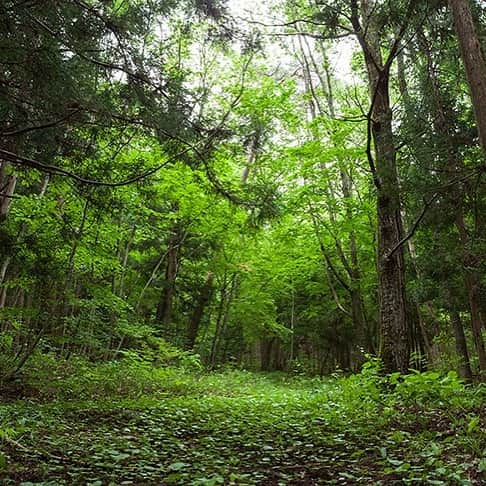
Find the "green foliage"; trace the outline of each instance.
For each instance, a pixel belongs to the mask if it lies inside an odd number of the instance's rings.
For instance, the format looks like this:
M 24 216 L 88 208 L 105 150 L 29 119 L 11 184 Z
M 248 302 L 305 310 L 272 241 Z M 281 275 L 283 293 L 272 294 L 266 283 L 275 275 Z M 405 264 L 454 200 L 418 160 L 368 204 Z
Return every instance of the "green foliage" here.
M 37 353 L 33 355 L 24 369 L 23 382 L 44 399 L 51 399 L 56 397 L 60 399 L 112 399 L 116 397 L 137 397 L 147 394 L 170 396 L 186 393 L 194 386 L 194 392 L 198 388 L 185 373 L 201 370 L 199 357 L 159 342 L 158 348 L 139 352 L 125 351 L 122 359 L 99 364 L 95 364 L 81 357 L 74 357 L 67 361 L 58 359 L 54 354 Z
M 367 77 L 363 54 L 352 52 L 353 86 L 333 75 L 337 58 L 322 34 L 350 34 L 350 2 L 286 2 L 276 7 L 288 17 L 281 34 L 307 30 L 308 36 L 279 36 L 279 45 L 266 45 L 268 35 L 245 41 L 230 23 L 220 0 L 61 2 L 46 10 L 39 2 L 5 1 L 0 4 L 0 49 L 0 113 L 5 122 L 1 148 L 34 160 L 1 161 L 0 292 L 0 391 L 6 403 L 0 406 L 0 479 L 7 484 L 166 484 L 197 485 L 240 484 L 473 484 L 485 472 L 484 387 L 466 385 L 450 370 L 465 362 L 453 344 L 450 319 L 469 322 L 475 304 L 484 312 L 485 230 L 480 216 L 486 210 L 481 151 L 450 19 L 442 1 L 412 3 L 419 14 L 406 20 L 424 19 L 413 36 L 406 30 L 389 82 L 393 114 L 393 136 L 405 228 L 413 229 L 405 261 L 414 362 L 430 371 L 385 376 L 379 359 L 371 356 L 379 348 L 379 320 L 376 193 L 370 174 Z M 390 38 L 401 31 L 408 2 L 378 2 L 370 15 L 360 16 L 365 32 L 382 29 L 382 55 L 390 53 Z M 479 336 L 464 332 L 473 372 L 480 362 L 472 344 Z M 82 183 L 79 178 L 132 182 L 118 188 Z M 241 370 L 245 368 L 287 371 L 267 375 Z M 33 169 L 40 164 L 52 165 L 49 176 Z M 373 119 L 372 133 L 381 131 Z M 417 214 L 426 216 L 414 227 Z M 221 372 L 205 373 L 205 366 Z
M 465 387 L 462 381 L 458 377 L 456 371 L 450 371 L 444 376 L 437 372 L 432 371 L 423 373 L 413 370 L 411 374 L 402 377 L 398 374 L 392 374 L 387 382 L 395 386 L 395 392 L 399 399 L 408 405 L 415 403 L 425 407 L 428 404 L 433 403 L 440 406 L 444 404 L 453 406 L 462 401 L 462 396 L 465 392 Z
M 481 397 L 465 387 L 454 404 L 441 399 L 436 403 L 431 396 L 426 408 L 414 402 L 410 408 L 401 391 L 382 386 L 375 361 L 360 375 L 324 380 L 277 374 L 257 374 L 236 370 L 205 375 L 185 373 L 178 369 L 148 369 L 146 363 L 131 359 L 94 367 L 78 362 L 64 382 L 76 383 L 69 401 L 57 400 L 46 403 L 16 403 L 0 407 L 6 463 L 3 476 L 8 486 L 12 477 L 38 481 L 53 481 L 60 485 L 75 482 L 103 484 L 140 481 L 168 484 L 259 484 L 277 476 L 283 482 L 338 478 L 342 481 L 377 482 L 402 481 L 444 484 L 452 478 L 459 484 L 468 484 L 468 478 L 481 473 L 481 435 L 484 431 L 480 413 Z M 74 392 L 89 388 L 90 379 L 104 392 L 74 398 Z M 152 385 L 142 390 L 137 383 L 144 383 L 150 371 Z M 461 407 L 464 419 L 458 419 L 456 405 Z M 425 382 L 438 381 L 427 375 L 420 378 Z M 22 446 L 16 448 L 7 436 Z M 127 373 L 138 380 L 121 377 Z M 456 379 L 451 376 L 442 386 Z M 422 388 L 414 382 L 409 387 Z M 115 375 L 118 387 L 111 381 Z M 458 440 L 450 440 L 456 433 Z

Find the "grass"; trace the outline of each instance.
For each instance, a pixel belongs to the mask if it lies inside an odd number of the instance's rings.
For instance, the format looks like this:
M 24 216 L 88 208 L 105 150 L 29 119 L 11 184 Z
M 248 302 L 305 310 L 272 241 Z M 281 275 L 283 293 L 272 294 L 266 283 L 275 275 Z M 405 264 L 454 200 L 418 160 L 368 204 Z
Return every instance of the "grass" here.
M 240 371 L 206 374 L 170 369 L 154 369 L 134 363 L 129 365 L 113 364 L 111 370 L 89 365 L 71 377 L 67 371 L 51 384 L 50 391 L 0 406 L 0 427 L 2 451 L 0 458 L 0 484 L 47 485 L 218 485 L 409 484 L 482 484 L 486 467 L 485 442 L 484 388 L 466 389 L 453 374 L 444 377 L 434 373 L 414 374 L 405 378 L 396 376 L 384 381 L 371 366 L 361 374 L 324 380 L 275 374 L 259 374 Z

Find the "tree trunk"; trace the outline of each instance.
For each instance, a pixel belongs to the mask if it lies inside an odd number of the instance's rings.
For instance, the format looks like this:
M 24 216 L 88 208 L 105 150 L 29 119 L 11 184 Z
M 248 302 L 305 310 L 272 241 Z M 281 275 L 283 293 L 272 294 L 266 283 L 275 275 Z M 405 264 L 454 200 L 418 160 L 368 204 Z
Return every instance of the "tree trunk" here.
M 173 298 L 175 291 L 175 287 L 179 261 L 179 255 L 181 236 L 180 228 L 176 226 L 171 229 L 171 234 L 169 238 L 167 253 L 167 261 L 164 285 L 159 303 L 157 307 L 156 316 L 156 322 L 164 331 L 167 336 L 169 335 L 169 328 L 172 317 Z
M 223 284 L 220 290 L 220 299 L 218 307 L 214 333 L 211 348 L 210 354 L 208 362 L 210 368 L 213 368 L 216 362 L 217 353 L 218 349 L 221 328 L 226 301 L 227 293 L 227 289 L 228 283 L 226 279 L 226 272 L 224 276 Z
M 210 271 L 207 275 L 205 283 L 200 293 L 199 297 L 188 326 L 188 332 L 186 346 L 188 350 L 193 350 L 203 315 L 206 307 L 210 301 L 213 289 L 214 273 Z
M 17 176 L 13 175 L 10 176 L 5 188 L 0 196 L 0 221 L 4 220 L 7 217 L 14 194 L 17 181 Z
M 381 52 L 380 41 L 380 26 L 376 23 L 372 5 L 365 1 L 362 4 L 362 17 L 367 24 L 362 28 L 357 3 L 353 1 L 352 23 L 363 51 L 367 68 L 370 90 L 371 107 L 369 115 L 369 136 L 374 142 L 374 159 L 371 153 L 371 140 L 368 141 L 368 160 L 373 176 L 377 192 L 378 236 L 378 286 L 380 325 L 380 356 L 387 372 L 399 371 L 408 372 L 410 352 L 409 322 L 407 315 L 403 248 L 400 244 L 403 234 L 400 210 L 400 193 L 396 165 L 396 155 L 392 127 L 392 114 L 389 95 L 389 79 L 392 56 L 384 64 Z
M 472 381 L 472 372 L 470 364 L 469 355 L 467 347 L 467 343 L 462 322 L 459 313 L 456 308 L 450 308 L 450 319 L 454 334 L 456 352 L 459 358 L 459 376 L 467 381 Z
M 262 338 L 260 342 L 260 347 L 261 369 L 263 371 L 270 371 L 272 351 L 275 340 L 275 337 L 268 337 L 266 338 Z
M 486 353 L 482 333 L 483 324 L 479 301 L 480 277 L 476 269 L 479 262 L 477 257 L 469 252 L 465 249 L 463 253 L 463 258 L 464 278 L 469 304 L 474 345 L 478 356 L 480 372 L 486 372 Z M 464 216 L 461 211 L 456 218 L 455 223 L 459 233 L 459 237 L 463 245 L 467 245 L 469 240 L 465 226 Z
M 369 353 L 374 353 L 375 349 L 366 317 L 364 302 L 361 290 L 361 278 L 355 233 L 351 230 L 348 238 L 350 258 L 346 256 L 342 243 L 331 230 L 330 233 L 334 240 L 338 255 L 349 278 L 348 283 L 344 288 L 350 293 L 351 307 L 351 318 L 357 331 L 357 341 Z M 312 53 L 312 49 L 305 37 L 298 36 L 301 57 L 300 61 L 302 68 L 305 90 L 308 95 L 309 118 L 313 121 L 317 115 L 325 115 L 313 84 L 311 66 L 318 77 L 322 89 L 324 89 L 327 100 L 327 106 L 330 116 L 334 118 L 335 114 L 334 100 L 332 88 L 331 74 L 325 51 L 321 48 L 321 53 L 324 59 L 325 79 L 322 75 Z M 342 167 L 340 171 L 342 192 L 345 199 L 350 201 L 353 195 L 352 179 L 349 173 Z M 328 214 L 332 224 L 337 223 L 332 204 L 328 208 Z M 337 295 L 330 281 L 330 287 L 336 302 L 341 310 Z M 335 200 L 336 196 L 332 190 L 332 186 L 328 186 L 330 200 Z M 348 206 L 346 217 L 351 220 L 352 214 Z M 316 221 L 314 223 L 317 238 L 319 239 Z M 312 131 L 312 136 L 316 138 L 316 132 Z
M 471 325 L 473 333 L 473 339 L 479 360 L 480 371 L 486 371 L 486 354 L 481 330 L 484 325 L 481 313 L 479 291 L 481 284 L 481 280 L 478 268 L 481 258 L 470 250 L 471 246 L 471 240 L 466 225 L 464 212 L 465 196 L 463 191 L 455 190 L 450 196 L 453 207 L 457 208 L 454 222 L 462 249 L 462 263 L 464 278 L 464 282 L 467 293 L 471 319 Z M 448 158 L 446 166 L 448 177 L 452 181 L 464 168 L 464 163 L 459 157 L 458 148 L 451 137 L 455 130 L 454 126 L 450 121 L 451 113 L 443 98 L 440 83 L 436 75 L 431 54 L 426 40 L 419 37 L 421 45 L 428 62 L 428 74 L 432 87 L 437 114 L 436 131 L 445 138 L 448 152 Z M 451 319 L 454 320 L 451 314 Z
M 374 353 L 375 349 L 368 322 L 365 311 L 364 300 L 361 289 L 361 274 L 359 264 L 356 236 L 353 230 L 350 230 L 349 238 L 350 264 L 344 265 L 347 271 L 350 279 L 349 288 L 350 288 L 351 308 L 352 318 L 359 334 L 361 334 L 362 343 L 367 353 Z M 352 182 L 351 177 L 343 168 L 341 171 L 341 179 L 343 195 L 347 200 L 351 200 L 352 196 Z M 350 221 L 352 217 L 351 211 L 347 208 L 347 216 Z M 346 258 L 344 252 L 342 252 L 342 258 Z
M 468 82 L 470 89 L 474 113 L 477 121 L 479 138 L 483 151 L 486 157 L 486 65 L 474 24 L 469 0 L 449 0 L 449 2 L 459 43 L 461 57 L 463 61 Z

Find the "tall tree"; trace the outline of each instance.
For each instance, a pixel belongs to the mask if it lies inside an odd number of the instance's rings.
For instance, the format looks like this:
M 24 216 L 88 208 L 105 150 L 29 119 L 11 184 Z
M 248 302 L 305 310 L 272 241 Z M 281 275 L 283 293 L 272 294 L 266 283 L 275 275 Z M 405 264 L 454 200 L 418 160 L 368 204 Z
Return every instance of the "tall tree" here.
M 486 63 L 481 44 L 478 37 L 474 23 L 470 0 L 449 0 L 449 4 L 451 9 L 455 28 L 458 37 L 461 56 L 463 61 L 472 99 L 474 111 L 477 123 L 480 142 L 486 158 Z
M 402 244 L 403 232 L 401 213 L 400 187 L 398 181 L 396 161 L 396 151 L 392 124 L 393 116 L 390 100 L 390 82 L 391 68 L 407 31 L 409 19 L 413 12 L 415 2 L 411 0 L 402 15 L 385 59 L 382 54 L 382 44 L 386 40 L 384 15 L 379 2 L 365 0 L 359 5 L 357 0 L 351 0 L 351 23 L 363 52 L 368 75 L 371 105 L 368 115 L 368 141 L 367 156 L 377 193 L 378 235 L 378 264 L 380 327 L 381 331 L 380 354 L 387 371 L 407 371 L 409 366 L 410 348 L 409 318 L 407 314 L 405 271 L 403 248 Z M 374 157 L 372 151 L 372 140 L 374 149 Z

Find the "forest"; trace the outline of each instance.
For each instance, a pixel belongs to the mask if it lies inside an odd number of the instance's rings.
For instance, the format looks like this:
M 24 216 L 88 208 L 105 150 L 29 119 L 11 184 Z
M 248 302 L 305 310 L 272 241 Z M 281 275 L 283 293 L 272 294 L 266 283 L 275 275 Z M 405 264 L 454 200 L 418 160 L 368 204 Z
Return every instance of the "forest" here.
M 485 485 L 486 481 L 486 1 L 477 0 L 1 0 L 0 15 L 0 485 L 260 485 L 378 484 Z

